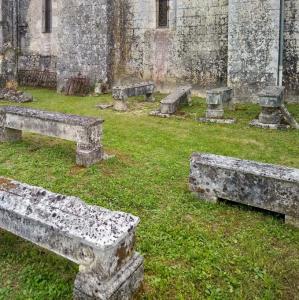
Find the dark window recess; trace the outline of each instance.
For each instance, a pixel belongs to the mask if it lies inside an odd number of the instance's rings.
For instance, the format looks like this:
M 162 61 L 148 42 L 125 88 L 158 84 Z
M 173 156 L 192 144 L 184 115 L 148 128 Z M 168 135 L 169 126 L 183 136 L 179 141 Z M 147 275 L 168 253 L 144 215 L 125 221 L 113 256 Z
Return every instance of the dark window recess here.
M 169 5 L 168 0 L 157 0 L 158 8 L 158 27 L 168 27 L 169 23 L 169 19 L 168 21 L 169 16 L 168 11 Z
M 52 29 L 52 0 L 43 0 L 43 32 L 46 33 L 51 33 Z

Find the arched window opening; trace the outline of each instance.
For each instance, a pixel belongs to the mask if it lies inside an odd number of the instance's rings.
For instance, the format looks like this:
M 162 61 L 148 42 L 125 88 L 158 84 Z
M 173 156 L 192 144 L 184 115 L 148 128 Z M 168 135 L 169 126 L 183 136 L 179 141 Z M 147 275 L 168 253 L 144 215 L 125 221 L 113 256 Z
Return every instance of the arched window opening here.
M 157 0 L 157 26 L 160 28 L 167 28 L 169 25 L 169 0 Z
M 43 0 L 43 33 L 51 33 L 52 31 L 52 0 Z

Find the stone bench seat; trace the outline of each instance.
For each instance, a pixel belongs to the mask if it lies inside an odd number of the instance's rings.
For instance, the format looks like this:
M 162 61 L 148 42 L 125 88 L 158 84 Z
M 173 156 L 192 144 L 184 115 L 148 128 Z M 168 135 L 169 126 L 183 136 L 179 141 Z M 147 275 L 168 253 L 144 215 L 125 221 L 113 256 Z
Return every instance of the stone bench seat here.
M 125 111 L 127 110 L 127 106 L 126 101 L 128 97 L 145 96 L 145 101 L 154 101 L 154 97 L 155 85 L 153 82 L 142 82 L 142 83 L 120 86 L 116 86 L 112 88 L 112 95 L 115 100 L 115 102 L 114 109 L 120 111 Z
M 299 169 L 289 168 L 275 165 L 256 162 L 209 154 L 204 154 L 194 153 L 191 158 L 190 185 L 190 189 L 201 199 L 214 202 L 219 199 L 223 199 L 267 210 L 285 215 L 285 221 L 299 227 Z
M 190 86 L 181 86 L 176 89 L 176 90 L 161 101 L 160 109 L 160 113 L 163 114 L 174 114 L 180 106 L 187 105 L 191 100 L 191 91 L 192 87 Z
M 7 106 L 3 107 L 0 107 L 0 141 L 17 141 L 22 139 L 22 131 L 27 131 L 35 133 L 77 142 L 76 161 L 78 165 L 88 166 L 102 159 L 103 157 L 103 152 L 101 144 L 102 126 L 103 120 L 90 117 L 85 117 L 54 112 L 43 111 L 29 108 Z
M 140 218 L 121 212 L 115 212 L 96 206 L 87 205 L 78 198 L 55 194 L 43 189 L 0 177 L 0 227 L 37 245 L 49 250 L 74 262 L 81 267 L 75 281 L 74 294 L 74 299 L 129 299 L 140 286 L 143 276 L 143 259 L 134 249 L 135 232 Z

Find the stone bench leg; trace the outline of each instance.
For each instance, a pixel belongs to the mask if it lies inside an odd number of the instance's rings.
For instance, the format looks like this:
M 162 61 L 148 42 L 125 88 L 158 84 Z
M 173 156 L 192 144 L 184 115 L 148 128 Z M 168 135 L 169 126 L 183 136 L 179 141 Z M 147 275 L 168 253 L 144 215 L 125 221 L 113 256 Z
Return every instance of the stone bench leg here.
M 0 142 L 11 142 L 20 141 L 22 138 L 22 132 L 21 130 L 17 130 L 8 128 L 2 128 L 4 127 L 0 128 Z
M 101 275 L 95 272 L 94 273 L 90 272 L 87 273 L 81 272 L 77 275 L 74 286 L 73 296 L 74 300 L 109 300 L 128 299 L 132 299 L 134 295 L 142 286 L 144 269 L 143 264 L 143 258 L 136 252 L 127 263 L 115 274 L 107 278 L 103 279 Z
M 153 93 L 149 93 L 145 95 L 145 101 L 148 102 L 154 102 L 155 100 L 154 94 Z
M 97 144 L 86 145 L 84 144 L 79 143 L 77 144 L 76 157 L 76 164 L 80 166 L 84 166 L 87 167 L 103 159 L 103 150 L 101 145 Z

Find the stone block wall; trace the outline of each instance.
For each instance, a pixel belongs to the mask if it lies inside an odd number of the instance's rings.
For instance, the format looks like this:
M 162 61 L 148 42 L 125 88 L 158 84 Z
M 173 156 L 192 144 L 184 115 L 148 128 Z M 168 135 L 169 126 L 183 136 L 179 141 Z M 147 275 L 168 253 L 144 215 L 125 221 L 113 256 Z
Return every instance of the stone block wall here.
M 252 101 L 258 90 L 268 85 L 276 85 L 278 80 L 279 49 L 280 9 L 280 0 L 229 0 L 229 19 L 228 42 L 228 85 L 234 88 L 236 100 L 248 100 Z
M 285 0 L 285 7 L 284 38 L 284 81 L 283 83 L 286 88 L 286 92 L 289 100 L 294 101 L 298 101 L 299 89 L 299 0 Z
M 67 79 L 80 73 L 90 78 L 92 83 L 99 80 L 106 80 L 108 73 L 108 42 L 108 21 L 107 17 L 108 13 L 108 0 L 67 0 L 58 0 L 58 9 L 59 13 L 58 20 L 57 40 L 59 53 L 57 63 L 58 83 L 58 90 L 64 86 Z
M 217 86 L 226 85 L 227 71 L 227 44 L 228 0 L 205 0 L 201 1 L 193 0 L 169 0 L 169 28 L 157 28 L 157 14 L 156 1 L 150 0 L 127 0 L 122 2 L 127 4 L 125 20 L 126 28 L 126 35 L 120 46 L 125 48 L 125 50 L 118 48 L 122 58 L 114 57 L 115 61 L 122 62 L 122 67 L 117 69 L 129 74 L 147 80 L 154 80 L 157 84 L 159 89 L 165 90 L 179 83 L 192 83 L 199 89 Z M 115 80 L 122 78 L 123 74 L 114 72 Z

